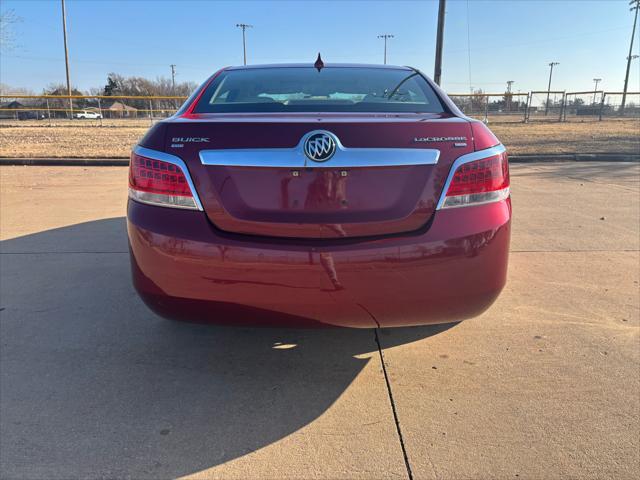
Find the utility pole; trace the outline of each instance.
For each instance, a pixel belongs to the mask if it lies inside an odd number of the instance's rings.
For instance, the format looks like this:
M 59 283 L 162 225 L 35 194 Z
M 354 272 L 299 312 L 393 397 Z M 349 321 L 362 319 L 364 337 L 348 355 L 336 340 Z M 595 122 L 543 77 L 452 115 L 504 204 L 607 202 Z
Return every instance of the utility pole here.
M 445 14 L 446 0 L 439 0 L 438 20 L 436 46 L 434 73 L 434 81 L 437 85 L 441 85 L 442 63 L 443 40 L 444 32 Z
M 545 107 L 545 116 L 547 115 L 549 106 L 549 101 L 551 86 L 552 75 L 554 67 L 554 66 L 559 65 L 559 62 L 550 62 L 548 65 L 550 66 L 550 70 L 548 86 L 547 97 Z
M 171 70 L 172 84 L 172 95 L 175 95 L 175 76 L 176 74 L 175 69 L 176 65 L 175 64 L 171 64 L 170 66 Z
M 595 106 L 596 100 L 596 96 L 598 84 L 603 80 L 600 78 L 593 78 L 594 83 L 595 83 L 594 89 L 593 102 L 592 102 Z
M 630 0 L 628 5 L 631 5 L 630 12 L 635 10 L 633 27 L 629 50 L 629 53 L 627 57 L 627 63 L 624 86 L 622 101 L 620 109 L 620 114 L 622 115 L 624 111 L 625 106 L 628 87 L 628 83 L 630 67 L 632 58 L 632 52 L 635 33 L 638 16 L 638 12 L 640 8 L 640 0 Z
M 71 120 L 73 117 L 73 106 L 71 96 L 71 89 L 69 67 L 69 63 L 67 42 L 66 21 L 66 17 L 65 0 L 61 0 L 62 11 L 63 33 L 64 45 L 65 57 L 66 77 L 67 91 L 69 98 L 69 108 Z
M 242 29 L 243 49 L 243 57 L 244 65 L 248 64 L 247 63 L 246 48 L 246 43 L 245 32 L 247 28 L 253 28 L 253 25 L 241 23 L 235 25 L 238 27 Z
M 512 88 L 512 84 L 515 82 L 512 80 L 506 81 L 507 85 L 507 93 L 506 97 L 507 103 L 506 108 L 507 106 L 507 111 L 511 111 L 511 106 L 512 94 L 511 96 Z
M 381 38 L 384 39 L 384 63 L 386 66 L 387 62 L 387 40 L 391 38 L 395 38 L 393 34 L 382 34 L 377 36 L 377 38 Z

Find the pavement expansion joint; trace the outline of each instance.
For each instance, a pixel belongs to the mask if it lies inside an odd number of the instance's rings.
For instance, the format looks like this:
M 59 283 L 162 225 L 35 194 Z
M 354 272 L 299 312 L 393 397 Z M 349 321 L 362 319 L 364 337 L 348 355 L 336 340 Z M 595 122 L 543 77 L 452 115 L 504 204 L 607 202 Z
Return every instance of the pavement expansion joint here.
M 379 328 L 374 329 L 375 335 L 375 340 L 377 345 L 383 372 L 387 389 L 387 391 L 393 415 L 397 433 L 403 455 L 408 478 L 409 480 L 413 480 L 413 475 L 410 463 L 406 449 L 400 423 L 398 416 L 391 386 L 388 374 L 386 368 L 384 356 L 378 334 Z

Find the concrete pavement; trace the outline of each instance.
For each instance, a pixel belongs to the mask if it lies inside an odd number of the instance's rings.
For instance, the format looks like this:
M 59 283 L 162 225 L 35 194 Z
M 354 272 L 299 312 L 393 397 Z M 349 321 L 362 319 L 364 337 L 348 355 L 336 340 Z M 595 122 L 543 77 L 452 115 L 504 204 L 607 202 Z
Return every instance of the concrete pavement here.
M 495 305 L 483 316 L 457 325 L 384 331 L 241 329 L 175 324 L 158 318 L 141 305 L 130 284 L 123 214 L 126 200 L 126 168 L 113 167 L 0 167 L 0 477 L 5 478 L 402 478 L 636 478 L 640 473 L 640 276 L 640 166 L 636 163 L 589 163 L 512 165 L 514 222 L 509 284 Z

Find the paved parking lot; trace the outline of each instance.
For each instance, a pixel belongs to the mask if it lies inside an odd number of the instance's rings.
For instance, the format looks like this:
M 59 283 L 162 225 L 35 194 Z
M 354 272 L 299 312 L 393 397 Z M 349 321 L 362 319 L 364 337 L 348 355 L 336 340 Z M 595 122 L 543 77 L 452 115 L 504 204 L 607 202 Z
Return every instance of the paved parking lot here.
M 640 471 L 640 165 L 620 162 L 512 165 L 514 220 L 509 282 L 498 302 L 483 316 L 456 325 L 392 330 L 320 330 L 240 329 L 179 324 L 160 319 L 146 309 L 131 288 L 125 229 L 126 168 L 0 167 L 0 347 L 0 477 L 9 479 L 130 478 L 433 478 L 638 478 Z

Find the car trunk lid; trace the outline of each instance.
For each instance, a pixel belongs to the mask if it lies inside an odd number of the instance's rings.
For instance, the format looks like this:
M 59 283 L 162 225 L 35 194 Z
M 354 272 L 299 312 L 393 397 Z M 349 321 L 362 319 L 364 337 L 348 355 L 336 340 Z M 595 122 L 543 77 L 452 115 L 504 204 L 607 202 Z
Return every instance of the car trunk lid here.
M 469 121 L 446 114 L 266 114 L 202 114 L 189 119 L 176 118 L 168 123 L 166 151 L 179 156 L 186 162 L 206 213 L 213 224 L 228 232 L 279 237 L 310 238 L 339 238 L 391 234 L 417 230 L 426 224 L 434 213 L 452 162 L 459 156 L 474 149 Z M 336 140 L 335 153 L 327 161 L 317 162 L 304 154 L 305 140 L 315 132 L 325 133 Z

